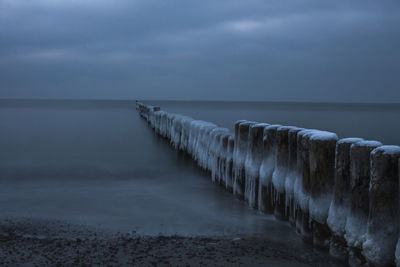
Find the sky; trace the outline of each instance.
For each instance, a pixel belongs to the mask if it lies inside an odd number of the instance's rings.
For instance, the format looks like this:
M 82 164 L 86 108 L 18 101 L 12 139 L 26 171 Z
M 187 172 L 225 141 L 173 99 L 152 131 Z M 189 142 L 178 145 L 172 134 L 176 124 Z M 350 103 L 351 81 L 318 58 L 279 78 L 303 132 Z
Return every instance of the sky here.
M 210 100 L 287 101 L 360 102 L 381 102 L 400 103 L 400 1 L 396 0 L 337 0 L 333 1 L 309 0 L 276 1 L 268 0 L 108 0 L 0 0 L 0 98 L 62 98 L 119 99 Z

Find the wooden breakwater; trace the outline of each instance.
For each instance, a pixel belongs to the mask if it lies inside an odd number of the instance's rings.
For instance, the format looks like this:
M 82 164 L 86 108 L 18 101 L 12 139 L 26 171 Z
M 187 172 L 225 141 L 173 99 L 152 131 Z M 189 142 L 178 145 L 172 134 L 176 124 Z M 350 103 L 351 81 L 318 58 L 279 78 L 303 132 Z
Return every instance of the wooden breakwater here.
M 235 123 L 233 133 L 212 123 L 164 111 L 157 107 L 137 102 L 136 107 L 139 113 L 157 133 L 168 140 L 174 148 L 184 151 L 190 155 L 200 167 L 210 172 L 213 183 L 221 185 L 254 208 L 266 213 L 274 214 L 278 219 L 288 220 L 300 234 L 304 240 L 321 249 L 329 249 L 332 256 L 346 260 L 352 267 L 366 264 L 376 266 L 388 266 L 400 263 L 399 222 L 399 182 L 400 146 L 385 146 L 377 141 L 370 141 L 359 138 L 349 138 L 339 139 L 335 133 L 317 130 L 240 120 Z

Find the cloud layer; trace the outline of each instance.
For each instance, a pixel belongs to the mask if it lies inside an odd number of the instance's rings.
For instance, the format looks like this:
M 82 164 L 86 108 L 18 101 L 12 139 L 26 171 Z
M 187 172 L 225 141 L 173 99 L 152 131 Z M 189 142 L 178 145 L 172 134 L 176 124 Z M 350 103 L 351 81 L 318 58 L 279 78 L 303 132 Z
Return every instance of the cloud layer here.
M 155 0 L 77 1 L 55 0 L 0 0 L 0 97 L 65 98 L 173 99 L 296 101 L 396 102 L 400 102 L 400 4 L 397 0 L 368 1 L 316 1 L 298 0 L 294 1 L 236 0 L 219 1 Z

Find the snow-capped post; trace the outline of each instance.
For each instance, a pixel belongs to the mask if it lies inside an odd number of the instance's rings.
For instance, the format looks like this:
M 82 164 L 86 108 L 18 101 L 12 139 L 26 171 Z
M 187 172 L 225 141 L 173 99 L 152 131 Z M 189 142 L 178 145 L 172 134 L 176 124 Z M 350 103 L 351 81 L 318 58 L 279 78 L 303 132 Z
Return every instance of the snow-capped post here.
M 156 123 L 156 129 L 157 129 L 156 133 L 161 136 L 163 136 L 162 131 L 162 123 L 163 117 L 166 112 L 161 110 L 157 112 Z
M 218 160 L 222 147 L 221 137 L 225 134 L 229 134 L 229 130 L 225 128 L 222 128 L 218 127 L 214 129 L 213 129 L 210 134 L 208 158 L 207 165 L 207 169 L 211 171 L 211 174 L 213 182 L 217 183 L 218 178 L 217 176 Z
M 185 116 L 182 120 L 181 138 L 179 146 L 179 149 L 187 153 L 188 151 L 189 136 L 190 128 L 190 124 L 193 119 Z
M 149 117 L 149 123 L 152 129 L 154 130 L 155 128 L 155 120 L 156 112 L 154 108 L 152 108 L 151 110 L 150 108 Z
M 310 173 L 311 191 L 309 205 L 310 218 L 312 223 L 313 235 L 313 243 L 316 247 L 323 248 L 329 248 L 330 232 L 327 222 L 328 213 L 333 194 L 335 165 L 335 153 L 338 137 L 335 133 L 319 131 L 311 135 L 310 140 Z
M 221 135 L 221 149 L 218 155 L 217 162 L 217 183 L 222 186 L 225 186 L 225 182 L 226 164 L 229 141 L 229 137 L 231 137 L 231 133 L 229 133 Z
M 345 138 L 339 140 L 336 146 L 335 169 L 335 178 L 333 198 L 329 210 L 327 222 L 331 232 L 330 248 L 329 251 L 332 256 L 339 259 L 345 260 L 347 256 L 347 247 L 345 237 L 344 239 L 346 221 L 350 207 L 350 146 L 353 144 L 364 140 L 360 138 Z
M 261 164 L 263 152 L 263 141 L 264 129 L 270 124 L 262 123 L 257 123 L 250 126 L 249 133 L 249 143 L 248 150 L 245 163 L 245 199 L 252 208 L 257 208 L 258 202 L 259 178 L 259 169 Z
M 147 107 L 146 105 L 142 105 L 141 110 L 141 114 L 144 119 L 146 119 Z
M 240 130 L 239 132 L 240 125 L 241 123 L 246 122 L 248 121 L 244 120 L 237 120 L 234 124 L 234 145 L 235 143 L 233 154 L 233 159 L 235 162 L 235 159 L 239 152 L 239 145 L 238 147 L 239 141 L 239 136 Z M 233 164 L 235 164 L 234 161 Z M 234 176 L 234 173 L 233 174 Z
M 196 148 L 199 136 L 200 128 L 203 122 L 204 121 L 198 120 L 193 120 L 190 124 L 189 140 L 188 149 L 189 154 L 193 157 L 192 158 L 196 160 Z
M 153 129 L 155 132 L 156 134 L 158 131 L 158 127 L 157 129 L 158 123 L 157 125 L 158 121 L 158 119 L 159 113 L 162 111 L 156 111 L 155 113 L 154 111 L 153 124 Z
M 202 158 L 201 165 L 205 171 L 210 171 L 210 175 L 211 173 L 211 169 L 209 168 L 208 161 L 210 156 L 212 156 L 211 153 L 213 152 L 213 148 L 211 145 L 213 138 L 214 134 L 219 131 L 219 127 L 215 125 L 215 126 L 206 127 L 201 140 L 202 142 L 202 148 L 203 150 L 201 160 Z
M 155 116 L 155 112 L 160 111 L 160 107 L 156 106 L 148 106 L 148 111 L 147 120 L 151 127 L 154 129 L 154 122 Z
M 259 172 L 259 199 L 258 208 L 262 211 L 268 213 L 273 213 L 274 211 L 272 189 L 272 176 L 275 166 L 276 156 L 277 150 L 276 135 L 277 129 L 282 125 L 271 125 L 264 128 L 263 145 L 263 155 L 261 164 Z
M 233 191 L 233 156 L 235 145 L 235 141 L 233 136 L 229 136 L 228 143 L 227 153 L 226 158 L 226 166 L 224 176 L 225 174 L 225 187 L 227 190 L 228 191 L 232 193 Z
M 174 116 L 173 118 L 173 114 L 169 113 L 167 114 L 166 129 L 166 136 L 168 140 L 170 140 L 172 136 L 171 137 L 172 123 Z
M 299 131 L 303 130 L 302 128 L 292 127 L 288 133 L 288 151 L 289 155 L 288 160 L 288 170 L 285 182 L 285 200 L 287 209 L 287 213 L 289 216 L 289 221 L 292 226 L 295 226 L 296 222 L 295 223 L 295 218 L 294 193 L 294 188 L 296 180 L 298 180 L 300 176 L 297 170 L 297 135 Z
M 400 266 L 400 219 L 398 216 L 398 239 L 396 247 L 395 256 L 395 260 L 396 266 Z M 398 208 L 397 213 L 399 217 L 400 215 L 400 196 L 398 196 Z M 398 161 L 398 179 L 400 179 L 400 158 Z M 399 187 L 398 188 L 400 194 L 400 181 L 399 183 Z
M 350 210 L 346 221 L 345 232 L 345 238 L 348 246 L 349 256 L 349 264 L 354 266 L 363 264 L 365 263 L 365 259 L 362 253 L 362 245 L 365 240 L 369 211 L 369 196 L 370 174 L 370 153 L 376 148 L 382 145 L 380 142 L 374 141 L 361 141 L 351 145 L 350 152 L 350 189 L 351 193 L 350 200 Z
M 179 149 L 180 145 L 182 130 L 182 122 L 185 117 L 183 116 L 178 114 L 174 114 L 174 117 L 172 121 L 172 127 L 171 142 L 172 146 L 176 149 Z
M 309 140 L 312 134 L 318 130 L 306 129 L 299 132 L 297 136 L 297 143 L 298 169 L 301 173 L 301 178 L 298 183 L 294 188 L 295 194 L 295 200 L 298 207 L 296 221 L 296 227 L 301 234 L 302 238 L 305 242 L 312 243 L 313 237 L 312 229 L 310 221 L 309 212 L 309 201 L 311 192 L 310 171 L 310 163 L 309 158 L 310 142 Z
M 208 154 L 207 160 L 207 164 L 206 162 L 207 169 L 211 171 L 211 178 L 214 183 L 216 183 L 217 174 L 216 172 L 217 154 L 219 153 L 220 149 L 220 140 L 221 132 L 219 127 L 214 129 L 210 132 L 209 142 L 209 146 L 207 156 Z
M 282 126 L 277 129 L 276 136 L 277 152 L 274 171 L 272 177 L 272 181 L 273 187 L 274 213 L 275 217 L 281 220 L 288 220 L 288 214 L 286 210 L 285 182 L 288 169 L 289 152 L 288 147 L 288 134 L 291 127 L 287 126 Z
M 297 157 L 296 164 L 296 179 L 294 180 L 293 193 L 293 204 L 295 212 L 295 223 L 296 231 L 301 234 L 302 230 L 303 211 L 302 207 L 303 197 L 302 181 L 303 169 L 302 150 L 303 152 L 302 143 L 302 139 L 304 134 L 307 129 L 303 129 L 297 133 L 296 140 L 296 150 L 297 148 L 296 157 Z
M 167 112 L 163 112 L 163 114 L 161 116 L 161 123 L 160 121 L 161 127 L 160 125 L 161 130 L 160 131 L 162 136 L 165 138 L 167 137 L 167 118 L 168 114 Z
M 235 150 L 233 166 L 234 181 L 233 188 L 233 193 L 240 199 L 244 199 L 245 187 L 245 162 L 247 154 L 249 143 L 249 134 L 250 126 L 256 123 L 247 121 L 246 121 L 239 124 L 239 129 L 237 138 L 234 138 L 238 140 L 235 143 Z
M 394 265 L 395 259 L 396 244 L 398 240 L 399 228 L 399 172 L 400 146 L 382 146 L 375 149 L 371 152 L 371 179 L 369 189 L 369 194 L 370 202 L 366 241 L 363 244 L 363 252 L 368 263 L 372 266 L 385 266 Z

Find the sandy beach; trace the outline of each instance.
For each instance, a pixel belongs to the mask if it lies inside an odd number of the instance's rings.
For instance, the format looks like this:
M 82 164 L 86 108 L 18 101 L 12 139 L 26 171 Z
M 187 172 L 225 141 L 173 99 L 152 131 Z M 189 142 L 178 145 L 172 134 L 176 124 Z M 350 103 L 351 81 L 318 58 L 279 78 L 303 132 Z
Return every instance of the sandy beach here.
M 121 233 L 101 230 L 55 221 L 35 221 L 28 219 L 24 220 L 3 220 L 0 224 L 0 266 L 7 266 L 160 266 L 297 266 L 337 266 L 341 264 L 330 261 L 325 253 L 300 251 L 291 245 L 270 240 L 266 237 L 260 238 L 248 236 L 227 236 L 223 237 L 201 236 L 194 237 L 184 236 L 142 236 L 135 233 Z

